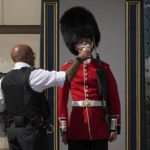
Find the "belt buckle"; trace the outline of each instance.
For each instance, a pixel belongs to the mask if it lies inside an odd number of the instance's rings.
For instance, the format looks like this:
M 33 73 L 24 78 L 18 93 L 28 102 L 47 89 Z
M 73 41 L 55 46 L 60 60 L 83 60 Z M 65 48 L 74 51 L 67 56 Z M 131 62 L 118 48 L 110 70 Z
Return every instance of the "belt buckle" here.
M 89 101 L 85 101 L 84 103 L 84 107 L 90 107 L 91 106 L 91 102 Z

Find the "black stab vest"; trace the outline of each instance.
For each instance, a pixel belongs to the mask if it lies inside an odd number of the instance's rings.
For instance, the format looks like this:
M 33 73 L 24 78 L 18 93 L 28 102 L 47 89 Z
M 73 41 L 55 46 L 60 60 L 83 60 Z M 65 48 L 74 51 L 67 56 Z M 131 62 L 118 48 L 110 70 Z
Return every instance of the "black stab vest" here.
M 43 93 L 39 93 L 32 90 L 29 84 L 29 78 L 31 71 L 32 71 L 36 68 L 32 67 L 28 67 L 30 68 L 25 67 L 24 68 L 18 69 L 13 70 L 7 73 L 7 74 L 3 79 L 1 85 L 4 95 L 5 101 L 8 117 L 21 116 L 27 117 L 28 118 L 32 118 L 36 116 L 37 115 L 42 115 L 44 119 L 48 119 L 49 113 L 49 106 L 48 102 L 45 97 L 44 92 Z

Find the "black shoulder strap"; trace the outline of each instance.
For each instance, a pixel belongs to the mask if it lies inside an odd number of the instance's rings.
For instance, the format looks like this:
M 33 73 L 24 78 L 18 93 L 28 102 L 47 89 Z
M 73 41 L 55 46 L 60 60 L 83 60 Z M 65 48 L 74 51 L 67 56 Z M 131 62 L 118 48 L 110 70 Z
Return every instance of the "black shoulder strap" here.
M 106 97 L 107 95 L 107 81 L 105 69 L 102 67 L 101 66 L 101 61 L 98 53 L 96 54 L 96 58 L 99 68 L 98 66 L 97 73 L 97 78 L 98 82 L 99 92 L 101 95 Z
M 101 63 L 100 58 L 98 52 L 96 55 L 96 59 L 99 66 L 97 70 L 97 77 L 99 92 L 102 97 L 103 109 L 105 114 L 105 118 L 106 122 L 109 122 L 109 104 L 108 97 L 108 93 L 107 88 L 108 90 L 107 83 L 106 72 L 104 68 L 102 66 L 101 68 Z

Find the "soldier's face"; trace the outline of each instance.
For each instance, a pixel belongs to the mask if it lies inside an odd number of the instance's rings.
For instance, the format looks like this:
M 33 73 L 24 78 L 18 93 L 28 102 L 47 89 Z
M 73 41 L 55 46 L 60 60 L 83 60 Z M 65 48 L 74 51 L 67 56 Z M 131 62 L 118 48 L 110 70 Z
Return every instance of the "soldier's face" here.
M 77 50 L 79 52 L 83 50 L 92 50 L 90 48 L 91 42 L 92 42 L 90 38 L 81 38 L 77 43 L 75 46 L 75 50 Z

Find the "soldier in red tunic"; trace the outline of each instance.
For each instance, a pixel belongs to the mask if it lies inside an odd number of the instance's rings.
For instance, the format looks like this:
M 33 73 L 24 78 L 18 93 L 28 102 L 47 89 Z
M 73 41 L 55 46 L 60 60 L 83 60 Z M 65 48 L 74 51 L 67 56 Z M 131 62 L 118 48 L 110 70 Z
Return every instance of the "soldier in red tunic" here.
M 68 144 L 68 150 L 108 150 L 108 141 L 113 141 L 117 139 L 117 136 L 120 132 L 120 103 L 116 81 L 114 77 L 108 64 L 102 61 L 101 62 L 101 67 L 103 67 L 106 73 L 108 97 L 109 105 L 110 120 L 111 124 L 110 128 L 112 129 L 108 133 L 108 126 L 105 120 L 105 114 L 103 109 L 102 96 L 98 89 L 97 74 L 97 70 L 99 66 L 97 62 L 94 58 L 90 58 L 89 60 L 83 61 L 77 57 L 75 58 L 82 63 L 81 64 L 79 70 L 74 79 L 69 83 L 65 84 L 63 88 L 59 88 L 59 124 L 61 132 L 62 140 L 64 144 Z M 99 43 L 100 39 L 100 33 L 96 22 L 94 17 L 91 12 L 86 9 L 82 7 L 74 7 L 65 12 L 61 18 L 60 22 L 61 26 L 61 31 L 65 42 L 68 48 L 73 54 L 77 55 L 81 50 L 90 49 L 91 51 L 97 47 Z M 69 119 L 68 117 L 68 106 L 67 108 L 69 90 L 71 91 L 72 101 L 72 109 L 71 114 Z M 66 70 L 73 62 L 71 61 L 62 66 L 62 70 Z

